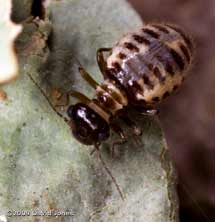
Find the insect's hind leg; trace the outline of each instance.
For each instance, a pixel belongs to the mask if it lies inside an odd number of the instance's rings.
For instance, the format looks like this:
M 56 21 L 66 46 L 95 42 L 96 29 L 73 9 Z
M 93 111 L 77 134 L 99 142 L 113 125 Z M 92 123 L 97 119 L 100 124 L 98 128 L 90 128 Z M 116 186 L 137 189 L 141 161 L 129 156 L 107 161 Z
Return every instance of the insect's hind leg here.
M 133 134 L 135 137 L 135 141 L 138 145 L 142 145 L 141 144 L 139 137 L 142 135 L 143 132 L 141 128 L 142 127 L 137 126 L 137 125 L 134 121 L 130 119 L 127 113 L 128 112 L 122 112 L 119 116 L 119 117 L 128 127 L 132 129 L 133 133 Z
M 142 129 L 136 125 L 136 123 L 130 119 L 127 115 L 123 115 L 119 117 L 121 118 L 119 119 L 122 119 L 126 125 L 133 129 L 133 132 L 135 136 L 141 136 L 142 134 Z
M 104 75 L 107 69 L 107 63 L 104 57 L 104 54 L 102 53 L 107 52 L 109 52 L 113 49 L 111 48 L 101 48 L 97 50 L 97 62 L 100 70 L 103 75 Z
M 153 116 L 159 114 L 159 111 L 155 108 L 147 108 L 143 106 L 133 105 L 135 106 L 132 106 L 133 109 L 140 114 L 144 115 Z

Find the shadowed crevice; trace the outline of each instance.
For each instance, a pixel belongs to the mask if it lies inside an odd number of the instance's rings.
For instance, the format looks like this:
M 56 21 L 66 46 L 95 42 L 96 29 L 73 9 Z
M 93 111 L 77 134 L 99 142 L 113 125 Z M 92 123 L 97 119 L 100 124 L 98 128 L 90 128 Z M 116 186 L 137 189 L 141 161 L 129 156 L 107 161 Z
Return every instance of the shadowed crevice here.
M 42 0 L 34 0 L 32 4 L 31 13 L 32 16 L 35 17 L 39 17 L 40 19 L 44 19 L 45 17 L 45 11 L 44 2 L 46 1 Z

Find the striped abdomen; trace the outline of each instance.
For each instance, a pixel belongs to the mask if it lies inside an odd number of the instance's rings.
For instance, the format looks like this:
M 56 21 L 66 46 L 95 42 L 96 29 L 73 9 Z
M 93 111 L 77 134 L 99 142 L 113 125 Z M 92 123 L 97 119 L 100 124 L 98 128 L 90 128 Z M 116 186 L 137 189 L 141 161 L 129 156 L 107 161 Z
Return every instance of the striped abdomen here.
M 130 104 L 137 104 L 154 105 L 167 96 L 173 91 L 180 86 L 186 74 L 186 71 L 191 63 L 192 57 L 192 44 L 189 38 L 178 28 L 167 24 L 147 24 L 137 31 L 133 33 L 129 33 L 123 38 L 113 47 L 111 55 L 107 59 L 108 72 L 107 73 L 106 79 L 115 81 L 126 93 Z

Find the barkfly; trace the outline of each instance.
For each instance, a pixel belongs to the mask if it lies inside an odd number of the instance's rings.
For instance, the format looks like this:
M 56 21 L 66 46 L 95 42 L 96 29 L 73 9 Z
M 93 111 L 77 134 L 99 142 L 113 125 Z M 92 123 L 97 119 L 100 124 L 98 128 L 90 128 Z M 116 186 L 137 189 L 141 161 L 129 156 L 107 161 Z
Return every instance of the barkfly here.
M 112 151 L 116 145 L 125 143 L 127 139 L 121 127 L 113 122 L 116 117 L 121 119 L 129 126 L 133 129 L 134 135 L 141 135 L 141 131 L 124 111 L 128 107 L 132 107 L 144 114 L 149 115 L 157 114 L 157 105 L 179 87 L 182 83 L 192 62 L 193 47 L 190 39 L 181 29 L 174 25 L 159 23 L 149 23 L 134 32 L 129 33 L 121 39 L 111 48 L 102 48 L 97 51 L 97 63 L 105 80 L 99 85 L 83 67 L 79 64 L 79 71 L 81 75 L 95 90 L 95 96 L 91 99 L 79 92 L 71 90 L 67 93 L 67 97 L 71 96 L 75 97 L 80 101 L 74 105 L 69 105 L 67 111 L 68 119 L 64 119 L 69 125 L 75 138 L 84 145 L 94 145 L 95 149 L 108 173 L 113 180 L 122 198 L 122 193 L 114 178 L 104 162 L 99 151 L 99 145 L 110 137 L 110 129 L 120 136 L 120 140 L 113 142 Z M 50 102 L 49 103 L 58 115 L 62 116 Z M 108 53 L 107 59 L 105 59 L 104 53 Z M 42 92 L 45 97 L 49 100 L 46 95 Z

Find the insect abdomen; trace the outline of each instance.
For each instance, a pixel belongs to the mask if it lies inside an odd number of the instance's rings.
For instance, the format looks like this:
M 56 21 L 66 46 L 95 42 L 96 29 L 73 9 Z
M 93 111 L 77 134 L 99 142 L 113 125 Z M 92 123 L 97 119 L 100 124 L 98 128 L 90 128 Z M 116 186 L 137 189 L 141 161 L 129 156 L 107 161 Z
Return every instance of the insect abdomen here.
M 191 63 L 192 57 L 192 44 L 189 38 L 178 28 L 167 24 L 149 24 L 144 26 L 136 32 L 128 34 L 123 38 L 113 47 L 111 55 L 107 58 L 107 65 L 109 70 L 109 74 L 106 78 L 116 81 L 125 91 L 131 104 L 144 103 L 151 105 L 157 103 L 181 85 L 183 80 L 186 75 L 186 71 Z

